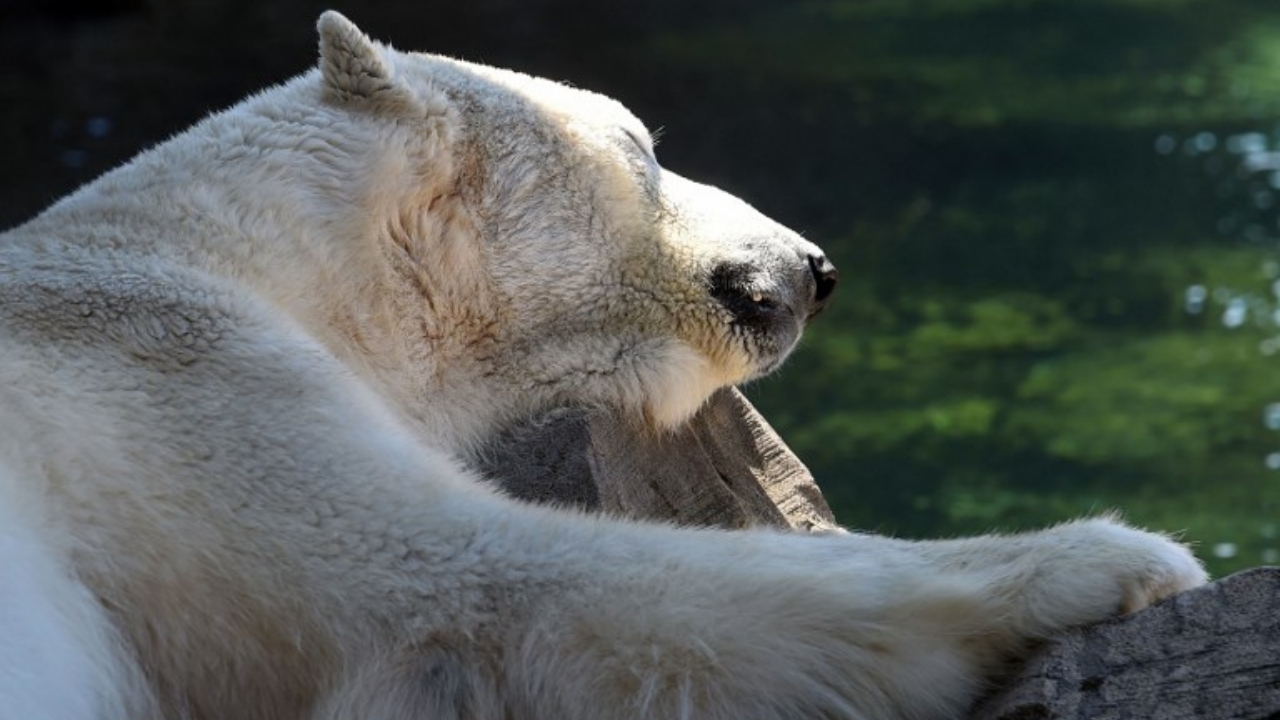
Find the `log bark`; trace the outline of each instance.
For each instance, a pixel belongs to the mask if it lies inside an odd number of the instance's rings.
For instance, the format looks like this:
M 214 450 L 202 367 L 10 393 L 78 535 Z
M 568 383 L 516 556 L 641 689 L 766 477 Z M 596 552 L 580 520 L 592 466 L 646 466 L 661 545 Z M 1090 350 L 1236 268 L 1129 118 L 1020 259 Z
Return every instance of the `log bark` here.
M 1258 568 L 1236 574 L 1202 588 L 1187 592 L 1140 612 L 1066 634 L 1045 647 L 970 716 L 974 720 L 1280 720 L 1280 568 Z
M 564 411 L 511 430 L 491 448 L 480 468 L 511 494 L 522 499 L 600 510 L 617 515 L 686 524 L 738 528 L 759 525 L 818 530 L 834 527 L 835 520 L 812 476 L 761 416 L 735 388 L 718 392 L 684 429 L 665 435 L 638 428 L 606 413 L 578 410 Z

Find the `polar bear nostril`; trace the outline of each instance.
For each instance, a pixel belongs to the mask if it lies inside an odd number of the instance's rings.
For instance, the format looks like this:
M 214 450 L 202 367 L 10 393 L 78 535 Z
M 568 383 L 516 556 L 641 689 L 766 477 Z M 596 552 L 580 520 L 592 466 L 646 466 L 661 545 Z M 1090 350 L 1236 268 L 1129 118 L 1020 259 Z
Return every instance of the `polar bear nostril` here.
M 839 272 L 831 262 L 822 254 L 808 255 L 808 263 L 815 282 L 815 289 L 812 308 L 810 316 L 815 315 L 823 308 L 838 282 Z

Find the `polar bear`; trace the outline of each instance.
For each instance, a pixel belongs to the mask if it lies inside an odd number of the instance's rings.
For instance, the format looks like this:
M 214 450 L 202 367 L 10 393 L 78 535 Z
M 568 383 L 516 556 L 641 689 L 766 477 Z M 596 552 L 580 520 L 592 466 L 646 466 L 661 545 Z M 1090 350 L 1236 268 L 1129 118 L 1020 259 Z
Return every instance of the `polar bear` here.
M 916 542 L 859 534 L 681 529 L 521 504 L 492 491 L 466 468 L 486 439 L 510 421 L 563 405 L 609 406 L 633 419 L 639 433 L 678 426 L 716 389 L 766 373 L 781 363 L 833 290 L 837 275 L 819 249 L 732 197 L 661 168 L 644 125 L 612 99 L 523 75 L 380 46 L 332 11 L 320 17 L 320 67 L 203 122 L 62 200 L 0 242 L 0 716 L 7 720 L 303 719 L 738 720 L 956 717 L 975 697 L 985 677 L 1037 638 L 1142 606 L 1206 580 L 1200 565 L 1180 544 L 1103 517 L 1018 536 Z

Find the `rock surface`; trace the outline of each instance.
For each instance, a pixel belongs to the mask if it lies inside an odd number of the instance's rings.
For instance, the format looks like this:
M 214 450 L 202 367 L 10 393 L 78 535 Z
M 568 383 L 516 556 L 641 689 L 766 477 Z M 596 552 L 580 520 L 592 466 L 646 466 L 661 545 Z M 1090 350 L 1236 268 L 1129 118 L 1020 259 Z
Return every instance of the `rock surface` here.
M 972 714 L 972 720 L 1270 720 L 1280 719 L 1280 568 L 1258 568 L 1236 574 L 1202 588 L 1182 594 L 1138 613 L 1069 633 L 1046 646 Z

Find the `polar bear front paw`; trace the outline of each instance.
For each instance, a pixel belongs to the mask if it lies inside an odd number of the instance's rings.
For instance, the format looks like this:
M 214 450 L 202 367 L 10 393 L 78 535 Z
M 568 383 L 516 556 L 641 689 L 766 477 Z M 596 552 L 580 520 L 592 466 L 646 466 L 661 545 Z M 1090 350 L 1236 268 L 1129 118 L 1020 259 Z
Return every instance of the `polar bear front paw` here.
M 1166 536 L 1132 528 L 1112 518 L 1100 518 L 1066 524 L 1044 532 L 1042 538 L 1048 543 L 1043 548 L 1035 578 L 1026 589 L 1025 605 L 1033 624 L 1042 632 L 1053 632 L 1071 626 L 1095 622 L 1117 614 L 1140 610 L 1162 599 L 1205 583 L 1208 577 L 1202 565 L 1186 546 Z
M 1121 570 L 1122 595 L 1119 605 L 1121 613 L 1135 612 L 1165 598 L 1206 583 L 1209 577 L 1202 565 L 1188 547 L 1166 536 L 1135 529 L 1112 520 L 1094 520 L 1083 523 L 1092 532 L 1097 532 L 1104 540 L 1104 547 L 1111 546 L 1115 552 L 1127 553 L 1135 565 L 1131 570 Z

